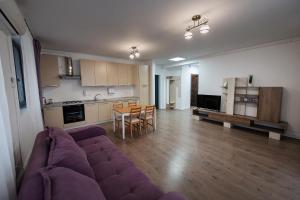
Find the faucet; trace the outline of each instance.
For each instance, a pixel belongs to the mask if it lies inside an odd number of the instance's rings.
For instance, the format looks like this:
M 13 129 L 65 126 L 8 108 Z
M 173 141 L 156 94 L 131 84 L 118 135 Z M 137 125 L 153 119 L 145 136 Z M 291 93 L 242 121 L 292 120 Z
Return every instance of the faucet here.
M 99 93 L 95 95 L 94 100 L 97 100 L 97 97 L 98 95 L 103 96 L 101 95 L 103 94 Z

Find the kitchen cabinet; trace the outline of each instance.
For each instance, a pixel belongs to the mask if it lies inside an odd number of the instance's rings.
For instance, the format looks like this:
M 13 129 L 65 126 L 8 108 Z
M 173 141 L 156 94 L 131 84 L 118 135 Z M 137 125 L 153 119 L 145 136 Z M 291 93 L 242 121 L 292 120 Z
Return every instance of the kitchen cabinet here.
M 141 65 L 139 68 L 139 89 L 140 103 L 143 104 L 149 104 L 149 66 L 147 65 Z
M 98 104 L 99 103 L 90 103 L 92 104 L 87 104 L 83 105 L 85 106 L 85 122 L 86 120 L 87 124 L 91 124 L 96 123 L 99 121 L 99 116 L 98 111 L 99 113 Z
M 81 79 L 81 86 L 117 86 L 138 85 L 138 69 L 137 65 L 123 64 L 113 63 L 101 61 L 81 60 L 80 59 Z
M 62 107 L 48 107 L 50 108 L 45 108 L 43 109 L 44 113 L 44 120 L 45 126 L 54 127 L 63 128 L 64 126 L 63 112 Z
M 103 103 L 99 103 L 99 112 L 98 110 L 99 116 L 99 120 L 100 122 L 107 121 L 111 120 L 111 104 L 107 102 Z
M 95 61 L 87 60 L 80 60 L 80 64 L 81 78 L 81 85 L 84 86 L 94 86 L 96 85 L 95 72 Z
M 114 63 L 107 63 L 107 85 L 110 86 L 117 86 L 119 83 L 118 68 L 118 64 Z
M 41 57 L 40 64 L 40 68 L 41 86 L 44 87 L 55 87 L 59 86 L 60 81 L 59 78 L 58 56 L 42 54 Z
M 128 85 L 128 65 L 126 64 L 119 64 L 118 67 L 118 74 L 119 84 L 120 86 L 124 85 Z
M 128 85 L 136 85 L 138 80 L 138 69 L 137 65 L 129 65 L 127 66 L 128 72 Z
M 106 86 L 107 84 L 107 63 L 105 62 L 100 61 L 96 61 L 95 64 L 95 85 L 98 86 Z

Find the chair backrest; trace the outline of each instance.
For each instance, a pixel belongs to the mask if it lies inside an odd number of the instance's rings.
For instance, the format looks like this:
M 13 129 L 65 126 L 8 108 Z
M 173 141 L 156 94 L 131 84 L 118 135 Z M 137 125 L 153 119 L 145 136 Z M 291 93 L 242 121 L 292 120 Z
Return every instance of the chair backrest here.
M 137 106 L 137 102 L 128 102 L 128 107 L 132 107 Z
M 123 103 L 114 103 L 113 106 L 113 108 L 123 108 Z
M 141 107 L 140 106 L 138 107 L 132 107 L 130 111 L 130 119 L 135 118 L 140 118 L 141 114 Z
M 146 106 L 145 111 L 145 117 L 153 117 L 154 115 L 155 106 L 153 105 L 148 105 L 150 106 Z

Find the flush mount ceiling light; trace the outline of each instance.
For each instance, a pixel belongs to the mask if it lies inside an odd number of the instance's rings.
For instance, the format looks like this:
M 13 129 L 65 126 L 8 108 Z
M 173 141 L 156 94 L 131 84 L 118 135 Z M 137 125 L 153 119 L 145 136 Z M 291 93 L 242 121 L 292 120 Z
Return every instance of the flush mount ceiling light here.
M 129 58 L 133 60 L 133 59 L 141 57 L 140 56 L 140 55 L 139 51 L 137 47 L 134 46 L 130 48 L 129 53 L 130 53 Z
M 179 57 L 175 57 L 168 60 L 176 62 L 185 60 L 185 58 Z
M 192 20 L 194 24 L 187 27 L 184 35 L 185 39 L 189 40 L 192 39 L 193 33 L 191 31 L 194 29 L 199 27 L 199 29 L 200 33 L 205 34 L 209 32 L 210 28 L 208 24 L 208 19 L 205 17 L 200 15 L 196 15 L 192 17 Z

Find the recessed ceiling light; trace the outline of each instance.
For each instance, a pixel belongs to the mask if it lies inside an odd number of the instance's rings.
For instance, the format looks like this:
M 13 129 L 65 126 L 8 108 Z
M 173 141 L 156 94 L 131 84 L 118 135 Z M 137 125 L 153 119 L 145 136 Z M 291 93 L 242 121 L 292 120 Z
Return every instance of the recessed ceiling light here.
M 186 60 L 186 58 L 180 57 L 175 57 L 168 60 L 176 62 Z

